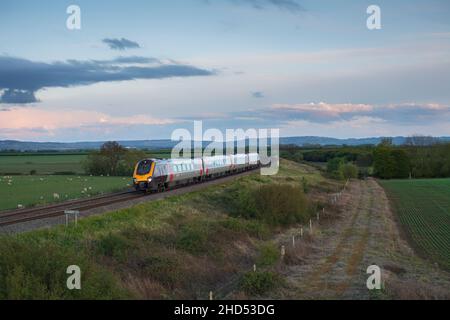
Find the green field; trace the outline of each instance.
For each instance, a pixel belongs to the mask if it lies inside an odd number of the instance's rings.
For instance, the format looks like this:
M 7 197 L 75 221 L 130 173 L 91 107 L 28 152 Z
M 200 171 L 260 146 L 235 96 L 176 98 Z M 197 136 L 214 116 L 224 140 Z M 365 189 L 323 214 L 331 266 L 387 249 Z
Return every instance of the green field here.
M 72 174 L 76 175 L 84 173 L 82 162 L 86 159 L 88 153 L 72 153 L 56 152 L 54 153 L 0 153 L 0 175 L 29 175 L 33 170 L 33 174 L 42 175 L 65 174 Z M 146 157 L 153 158 L 166 158 L 170 157 L 170 151 L 164 150 L 156 150 L 148 153 Z
M 0 176 L 0 210 L 11 209 L 16 208 L 21 205 L 26 207 L 39 204 L 45 204 L 79 198 L 92 196 L 97 194 L 122 190 L 127 187 L 130 183 L 131 178 L 125 177 L 100 177 L 78 176 Z
M 35 170 L 36 174 L 43 175 L 59 173 L 72 173 L 79 174 L 83 173 L 83 169 L 81 163 L 86 157 L 86 154 L 22 154 L 24 155 L 19 154 L 15 155 L 0 155 L 0 175 L 6 175 L 29 174 L 33 170 Z
M 422 180 L 392 180 L 380 182 L 386 191 L 392 203 L 404 230 L 420 253 L 436 262 L 446 269 L 450 269 L 450 179 L 424 179 Z

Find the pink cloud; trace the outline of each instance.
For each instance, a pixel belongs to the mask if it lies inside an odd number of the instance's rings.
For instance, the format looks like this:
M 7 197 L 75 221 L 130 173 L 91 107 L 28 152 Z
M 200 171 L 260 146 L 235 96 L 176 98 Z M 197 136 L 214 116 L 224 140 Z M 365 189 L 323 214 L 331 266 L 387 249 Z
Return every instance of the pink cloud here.
M 0 129 L 5 135 L 9 132 L 17 136 L 31 138 L 43 134 L 48 135 L 57 130 L 62 129 L 111 125 L 164 125 L 176 123 L 176 120 L 170 119 L 158 118 L 146 115 L 137 115 L 121 117 L 119 116 L 112 116 L 101 112 L 93 111 L 69 110 L 47 110 L 30 107 L 22 107 L 20 108 L 15 108 L 1 112 L 0 123 Z
M 319 102 L 320 103 L 298 104 L 277 104 L 273 105 L 273 109 L 293 111 L 313 113 L 314 114 L 332 116 L 338 116 L 342 114 L 350 113 L 354 113 L 369 112 L 373 111 L 373 106 L 366 104 L 352 104 L 348 103 L 340 104 L 334 104 Z

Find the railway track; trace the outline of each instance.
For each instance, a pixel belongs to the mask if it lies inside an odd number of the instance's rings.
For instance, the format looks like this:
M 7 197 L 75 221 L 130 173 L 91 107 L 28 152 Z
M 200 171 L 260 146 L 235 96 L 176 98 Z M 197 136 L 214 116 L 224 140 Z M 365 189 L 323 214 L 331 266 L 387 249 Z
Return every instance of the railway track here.
M 84 211 L 117 203 L 139 198 L 146 196 L 146 194 L 132 191 L 125 191 L 127 192 L 122 192 L 85 199 L 82 199 L 70 201 L 53 205 L 25 209 L 0 212 L 0 227 L 12 225 L 30 221 L 61 216 L 64 215 L 65 210 L 71 210 Z
M 110 194 L 84 199 L 73 200 L 46 206 L 23 209 L 0 212 L 0 228 L 20 224 L 26 222 L 64 216 L 66 210 L 74 210 L 82 212 L 92 209 L 99 208 L 114 204 L 145 197 L 152 197 L 156 195 L 151 193 L 144 193 L 133 191 L 125 191 L 118 193 Z M 238 176 L 258 170 L 258 169 L 251 170 L 231 175 L 220 177 L 200 183 L 206 185 L 210 182 L 219 181 L 227 177 Z M 169 189 L 173 191 L 177 189 L 184 189 L 196 184 L 190 184 Z

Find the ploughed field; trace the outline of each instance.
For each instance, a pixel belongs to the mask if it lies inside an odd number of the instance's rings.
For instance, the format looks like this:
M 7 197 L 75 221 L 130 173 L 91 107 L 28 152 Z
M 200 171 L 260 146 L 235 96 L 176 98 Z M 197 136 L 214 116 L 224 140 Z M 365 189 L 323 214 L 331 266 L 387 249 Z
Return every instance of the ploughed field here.
M 403 229 L 408 237 L 423 256 L 431 259 L 446 269 L 450 269 L 450 179 L 421 179 L 419 180 L 398 180 L 380 181 L 392 203 Z
M 28 207 L 33 205 L 46 204 L 74 199 L 89 197 L 103 193 L 119 191 L 131 186 L 130 177 L 101 177 L 79 176 L 74 175 L 66 176 L 62 175 L 48 176 L 36 176 L 0 176 L 0 210 L 14 209 L 21 206 Z

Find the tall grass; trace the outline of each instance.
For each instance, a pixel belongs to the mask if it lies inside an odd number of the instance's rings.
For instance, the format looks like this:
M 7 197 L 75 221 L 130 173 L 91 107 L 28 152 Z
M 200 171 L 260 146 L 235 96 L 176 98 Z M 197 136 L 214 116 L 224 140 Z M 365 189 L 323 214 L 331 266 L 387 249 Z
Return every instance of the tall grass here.
M 9 299 L 113 299 L 128 297 L 127 293 L 117 285 L 117 281 L 110 271 L 92 262 L 82 253 L 69 248 L 62 248 L 50 243 L 44 245 L 33 242 L 20 242 L 8 237 L 0 237 L 0 300 Z M 78 265 L 82 271 L 82 290 L 68 290 L 66 284 L 68 275 L 66 271 L 69 265 Z

